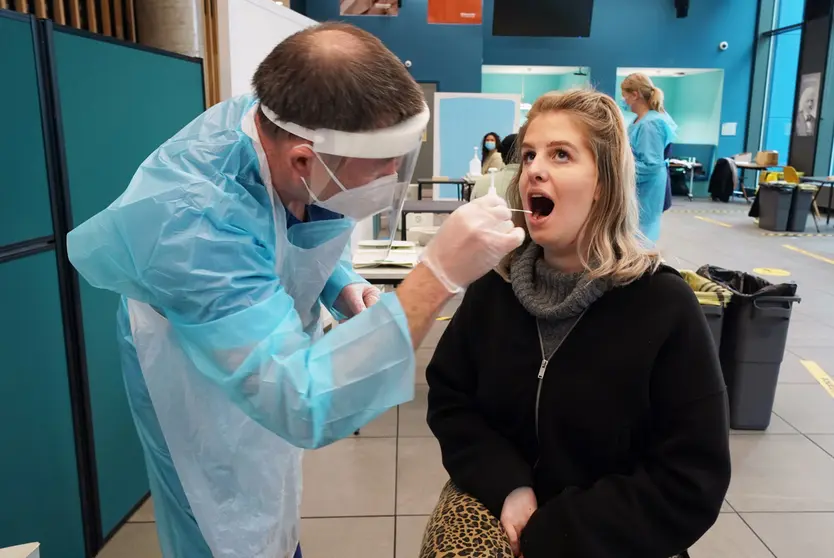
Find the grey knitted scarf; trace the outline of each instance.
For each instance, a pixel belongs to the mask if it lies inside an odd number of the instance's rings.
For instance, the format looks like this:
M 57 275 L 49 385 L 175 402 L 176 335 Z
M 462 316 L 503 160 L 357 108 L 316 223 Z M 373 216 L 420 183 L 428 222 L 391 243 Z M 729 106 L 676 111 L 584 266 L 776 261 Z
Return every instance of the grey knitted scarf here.
M 572 328 L 576 321 L 587 308 L 611 288 L 610 282 L 602 279 L 588 280 L 583 273 L 562 273 L 548 266 L 543 257 L 543 249 L 531 241 L 514 258 L 510 267 L 510 280 L 515 295 L 524 308 L 538 320 L 546 355 L 555 350 Z

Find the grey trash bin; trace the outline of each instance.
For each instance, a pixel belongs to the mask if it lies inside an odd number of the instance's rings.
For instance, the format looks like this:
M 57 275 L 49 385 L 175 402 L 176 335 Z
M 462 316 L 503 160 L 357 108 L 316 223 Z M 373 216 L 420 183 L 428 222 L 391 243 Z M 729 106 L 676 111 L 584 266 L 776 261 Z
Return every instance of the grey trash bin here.
M 725 310 L 720 349 L 720 361 L 729 396 L 731 428 L 739 430 L 766 430 L 770 422 L 781 363 L 783 359 L 793 304 L 801 300 L 796 295 L 797 284 L 791 283 L 774 285 L 759 277 L 740 272 L 726 270 L 711 266 L 704 266 L 698 270 L 698 274 L 709 279 L 730 290 L 733 294 Z
M 792 202 L 792 189 L 790 186 L 775 184 L 766 184 L 761 184 L 758 194 L 759 208 L 759 228 L 771 231 L 780 232 L 787 231 Z
M 787 230 L 791 232 L 805 232 L 807 225 L 807 219 L 811 209 L 815 193 L 815 188 L 799 186 L 792 189 L 792 199 L 787 226 Z

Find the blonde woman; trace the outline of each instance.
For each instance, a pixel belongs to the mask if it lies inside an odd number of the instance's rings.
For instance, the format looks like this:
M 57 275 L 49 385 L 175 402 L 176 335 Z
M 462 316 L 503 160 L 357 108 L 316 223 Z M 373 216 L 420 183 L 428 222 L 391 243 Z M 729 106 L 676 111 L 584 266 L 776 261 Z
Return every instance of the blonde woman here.
M 663 212 L 668 178 L 668 172 L 665 160 L 665 148 L 672 143 L 677 126 L 665 110 L 663 104 L 664 96 L 662 90 L 655 86 L 649 77 L 640 73 L 635 73 L 626 77 L 621 86 L 623 100 L 637 116 L 636 120 L 628 127 L 628 133 L 636 165 L 636 183 L 639 206 L 639 218 L 640 230 L 653 244 L 659 239 L 661 217 Z
M 440 342 L 427 371 L 429 398 L 428 423 L 440 443 L 444 464 L 456 488 L 482 503 L 500 521 L 516 554 L 528 558 L 578 557 L 587 558 L 665 558 L 686 552 L 716 521 L 731 477 L 725 387 L 709 329 L 694 294 L 677 272 L 661 264 L 658 255 L 644 248 L 638 234 L 633 161 L 623 118 L 614 99 L 591 90 L 547 94 L 536 101 L 518 138 L 521 166 L 507 192 L 510 206 L 531 211 L 517 220 L 530 238 L 497 269 L 471 286 Z

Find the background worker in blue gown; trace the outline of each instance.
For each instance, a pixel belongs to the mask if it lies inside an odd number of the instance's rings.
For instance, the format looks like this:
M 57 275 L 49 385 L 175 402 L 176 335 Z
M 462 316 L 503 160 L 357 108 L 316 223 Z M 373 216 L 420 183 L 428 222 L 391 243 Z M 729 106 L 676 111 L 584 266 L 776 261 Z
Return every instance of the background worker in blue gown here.
M 451 215 L 396 293 L 381 294 L 351 270 L 349 240 L 356 221 L 396 207 L 409 184 L 429 114 L 421 91 L 401 62 L 372 35 L 345 24 L 325 24 L 302 30 L 278 45 L 259 67 L 253 80 L 256 95 L 234 98 L 209 109 L 145 159 L 124 193 L 110 206 L 71 232 L 67 238 L 70 261 L 91 285 L 122 294 L 118 325 L 124 380 L 136 427 L 144 448 L 162 550 L 165 558 L 288 558 L 298 554 L 302 448 L 317 448 L 347 436 L 388 409 L 413 398 L 415 351 L 448 297 L 487 272 L 523 241 L 523 232 L 513 227 L 507 205 L 494 195 L 466 205 Z M 346 322 L 323 335 L 318 312 L 322 305 Z
M 672 143 L 677 126 L 665 110 L 663 104 L 663 92 L 655 86 L 649 77 L 640 73 L 633 73 L 626 77 L 621 86 L 623 100 L 638 117 L 629 127 L 628 132 L 636 166 L 636 177 L 640 230 L 652 243 L 656 243 L 660 234 L 661 217 L 664 210 L 668 173 L 664 152 L 666 147 Z

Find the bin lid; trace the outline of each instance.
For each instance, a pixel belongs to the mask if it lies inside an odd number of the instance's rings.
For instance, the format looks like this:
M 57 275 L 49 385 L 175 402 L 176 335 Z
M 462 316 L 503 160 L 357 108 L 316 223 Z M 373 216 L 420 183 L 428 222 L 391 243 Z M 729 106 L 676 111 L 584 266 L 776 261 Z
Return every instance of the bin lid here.
M 743 272 L 724 269 L 716 266 L 704 265 L 696 271 L 698 275 L 713 281 L 730 290 L 735 301 L 741 298 L 749 299 L 753 298 L 774 296 L 779 297 L 795 297 L 797 290 L 797 284 L 792 282 L 777 284 L 773 284 L 763 278 Z
M 790 191 L 796 187 L 797 185 L 782 181 L 777 182 L 768 182 L 760 183 L 759 187 L 762 189 L 773 190 L 782 192 L 786 192 Z

